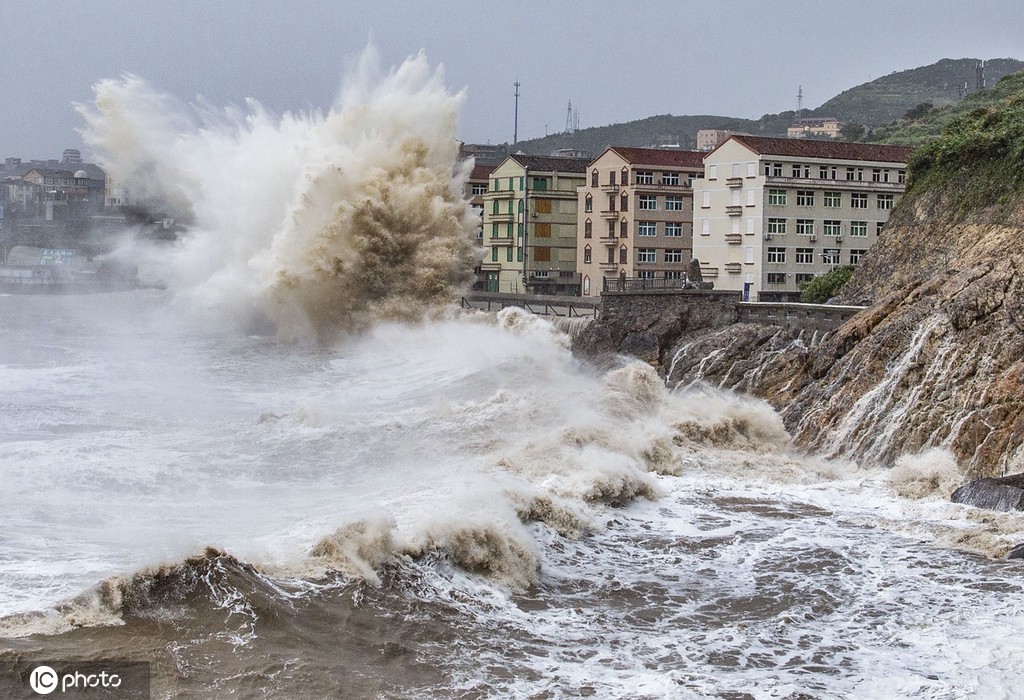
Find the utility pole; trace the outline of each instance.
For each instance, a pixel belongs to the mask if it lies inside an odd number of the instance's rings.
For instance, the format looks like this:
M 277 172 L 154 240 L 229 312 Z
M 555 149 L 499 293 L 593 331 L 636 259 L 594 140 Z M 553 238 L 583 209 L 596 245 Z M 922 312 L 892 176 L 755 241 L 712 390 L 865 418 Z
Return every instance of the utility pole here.
M 515 89 L 515 100 L 514 123 L 514 134 L 513 145 L 516 145 L 518 141 L 518 111 L 519 91 L 520 83 L 518 80 L 514 83 Z

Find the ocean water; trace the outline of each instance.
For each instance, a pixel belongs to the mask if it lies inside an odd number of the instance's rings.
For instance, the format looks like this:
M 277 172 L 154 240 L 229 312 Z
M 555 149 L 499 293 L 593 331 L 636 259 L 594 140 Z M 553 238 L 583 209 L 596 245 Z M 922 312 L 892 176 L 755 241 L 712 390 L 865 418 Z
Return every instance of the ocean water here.
M 116 182 L 185 229 L 174 245 L 147 247 L 129 230 L 112 254 L 165 288 L 89 296 L 0 296 L 0 697 L 37 697 L 27 685 L 32 668 L 149 663 L 152 698 L 1016 698 L 1024 649 L 1024 564 L 1001 559 L 1020 539 L 1024 519 L 948 503 L 962 476 L 947 453 L 909 455 L 896 465 L 841 463 L 794 451 L 777 415 L 766 404 L 704 386 L 667 388 L 649 366 L 626 359 L 607 372 L 579 364 L 570 354 L 570 328 L 510 309 L 495 315 L 449 308 L 471 276 L 476 222 L 462 195 L 469 165 L 457 162 L 458 95 L 421 55 L 383 72 L 368 51 L 350 74 L 336 105 L 322 113 L 271 115 L 254 102 L 241 107 L 183 106 L 133 76 L 98 82 L 94 104 L 81 106 L 84 139 Z
M 649 368 L 630 362 L 603 374 L 573 361 L 567 335 L 545 320 L 512 310 L 496 315 L 459 313 L 417 324 L 384 324 L 335 344 L 298 344 L 273 337 L 212 330 L 177 316 L 168 292 L 141 291 L 97 296 L 1 296 L 0 382 L 4 387 L 0 425 L 0 638 L 0 657 L 11 693 L 19 688 L 13 669 L 34 659 L 148 661 L 154 697 L 816 697 L 1014 697 L 1024 650 L 1023 565 L 1000 559 L 1021 531 L 1021 516 L 987 513 L 945 501 L 956 473 L 943 453 L 928 453 L 892 469 L 833 462 L 792 452 L 775 414 L 762 403 L 700 387 L 669 393 Z

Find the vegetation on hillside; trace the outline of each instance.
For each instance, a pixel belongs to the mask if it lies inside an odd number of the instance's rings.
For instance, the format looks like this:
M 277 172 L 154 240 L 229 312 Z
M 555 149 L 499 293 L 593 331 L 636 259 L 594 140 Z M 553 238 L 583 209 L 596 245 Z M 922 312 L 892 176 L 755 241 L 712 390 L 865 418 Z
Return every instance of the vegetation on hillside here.
M 897 120 L 916 106 L 927 102 L 939 107 L 959 102 L 965 84 L 969 93 L 977 90 L 976 71 L 979 59 L 964 58 L 960 59 L 943 59 L 931 65 L 892 73 L 842 92 L 811 112 L 809 116 L 833 116 L 841 120 L 868 125 L 881 125 Z M 1004 76 L 1024 69 L 1024 62 L 1014 59 L 987 59 L 984 70 L 986 83 L 991 86 Z
M 941 136 L 926 143 L 915 150 L 908 165 L 910 180 L 907 192 L 908 198 L 930 187 L 942 187 L 953 199 L 954 204 L 962 211 L 976 207 L 1005 203 L 1024 189 L 1024 72 L 1002 79 L 984 102 L 979 99 L 965 105 L 969 109 L 963 113 L 937 115 L 932 121 L 945 123 Z

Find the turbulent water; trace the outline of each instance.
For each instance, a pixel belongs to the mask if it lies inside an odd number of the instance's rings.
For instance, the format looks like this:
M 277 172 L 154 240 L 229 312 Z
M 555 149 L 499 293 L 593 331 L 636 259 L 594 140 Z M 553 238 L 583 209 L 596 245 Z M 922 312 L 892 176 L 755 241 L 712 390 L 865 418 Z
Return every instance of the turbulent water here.
M 1024 654 L 1024 622 L 1019 613 L 1024 567 L 1001 558 L 1018 540 L 1023 518 L 948 503 L 961 475 L 946 452 L 929 452 L 893 465 L 858 465 L 793 453 L 779 418 L 766 404 L 699 386 L 668 390 L 649 366 L 632 361 L 600 373 L 573 360 L 566 330 L 518 311 L 464 314 L 447 306 L 465 282 L 473 257 L 471 216 L 460 194 L 467 170 L 454 159 L 459 100 L 419 56 L 377 77 L 368 57 L 329 112 L 275 117 L 250 104 L 245 111 L 183 110 L 133 77 L 97 84 L 95 104 L 84 108 L 85 137 L 120 183 L 188 228 L 175 245 L 147 250 L 127 242 L 116 254 L 163 278 L 167 288 L 91 296 L 0 296 L 0 697 L 32 697 L 27 674 L 37 665 L 149 663 L 153 697 L 652 698 L 1014 697 Z
M 1013 697 L 1024 646 L 1019 601 L 1024 585 L 1021 562 L 999 560 L 1023 524 L 1015 515 L 985 513 L 944 500 L 958 476 L 943 453 L 931 453 L 887 471 L 790 455 L 777 417 L 763 404 L 698 388 L 669 394 L 647 367 L 628 364 L 602 376 L 573 363 L 565 336 L 547 322 L 511 311 L 407 325 L 386 324 L 344 345 L 303 348 L 270 337 L 215 333 L 176 321 L 164 291 L 95 297 L 0 297 L 5 333 L 0 337 L 2 516 L 0 560 L 0 659 L 7 670 L 34 659 L 150 661 L 155 697 L 572 697 Z

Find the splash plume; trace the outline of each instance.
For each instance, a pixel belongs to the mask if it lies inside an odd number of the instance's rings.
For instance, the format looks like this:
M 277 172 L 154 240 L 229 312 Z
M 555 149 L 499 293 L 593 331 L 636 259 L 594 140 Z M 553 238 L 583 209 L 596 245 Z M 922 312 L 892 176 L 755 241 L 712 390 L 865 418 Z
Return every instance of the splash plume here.
M 127 188 L 135 200 L 176 217 L 190 226 L 169 263 L 175 296 L 205 314 L 218 313 L 220 320 L 270 319 L 281 333 L 292 337 L 310 333 L 322 339 L 368 326 L 377 318 L 414 319 L 448 302 L 469 279 L 477 252 L 472 241 L 473 220 L 461 193 L 469 167 L 458 163 L 455 135 L 463 95 L 447 91 L 440 69 L 432 70 L 422 52 L 384 75 L 373 50 L 368 48 L 346 81 L 340 98 L 328 112 L 270 114 L 252 99 L 242 108 L 217 109 L 202 102 L 186 110 L 133 76 L 96 83 L 94 104 L 77 106 L 85 121 L 83 135 L 111 176 Z

